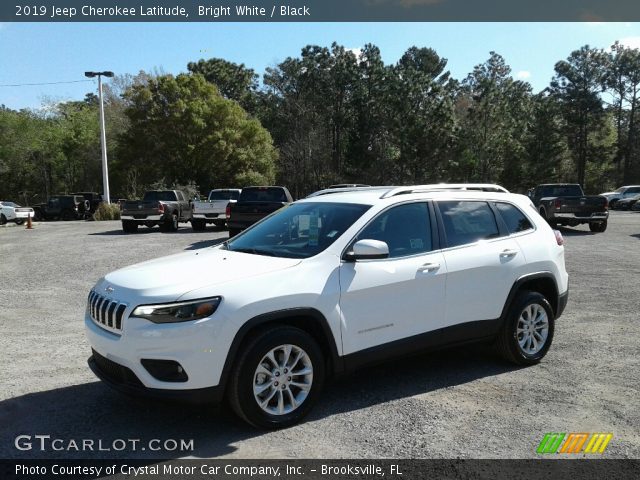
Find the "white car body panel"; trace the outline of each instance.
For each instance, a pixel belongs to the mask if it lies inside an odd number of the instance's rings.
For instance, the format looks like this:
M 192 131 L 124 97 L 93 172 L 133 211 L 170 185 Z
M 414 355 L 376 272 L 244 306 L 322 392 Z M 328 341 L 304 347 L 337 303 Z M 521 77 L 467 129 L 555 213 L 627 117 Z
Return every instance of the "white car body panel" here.
M 387 189 L 339 193 L 308 198 L 299 202 L 331 202 L 373 205 L 323 252 L 306 259 L 283 258 L 230 251 L 217 246 L 178 254 L 130 266 L 108 274 L 97 283 L 93 290 L 128 305 L 120 335 L 108 332 L 92 319 L 87 309 L 85 327 L 90 344 L 101 355 L 131 369 L 147 388 L 171 390 L 186 390 L 218 386 L 234 338 L 249 321 L 259 316 L 299 308 L 317 310 L 326 320 L 338 355 L 343 356 L 423 333 L 468 322 L 499 318 L 512 285 L 521 277 L 540 272 L 550 272 L 556 280 L 559 295 L 567 292 L 568 278 L 564 264 L 564 247 L 557 245 L 553 231 L 532 207 L 527 197 L 505 193 L 448 191 L 427 192 L 380 198 Z M 448 200 L 452 199 L 504 201 L 517 205 L 534 224 L 535 229 L 493 240 L 406 257 L 350 262 L 342 260 L 342 255 L 360 230 L 386 207 L 404 202 Z M 129 316 L 136 306 L 215 297 L 223 299 L 211 317 L 189 322 L 161 324 Z M 140 364 L 142 358 L 177 360 L 188 373 L 188 381 L 180 383 L 159 381 L 150 375 Z M 424 264 L 439 264 L 440 268 L 430 271 L 420 271 Z M 516 250 L 516 254 L 506 259 L 500 255 L 505 250 Z

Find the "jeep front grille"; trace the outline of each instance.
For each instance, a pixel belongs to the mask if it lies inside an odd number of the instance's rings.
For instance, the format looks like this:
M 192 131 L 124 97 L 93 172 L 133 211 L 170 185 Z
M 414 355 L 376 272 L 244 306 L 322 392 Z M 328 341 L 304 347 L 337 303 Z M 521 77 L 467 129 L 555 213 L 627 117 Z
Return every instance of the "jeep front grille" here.
M 123 318 L 127 305 L 103 296 L 92 290 L 89 295 L 88 300 L 88 311 L 93 321 L 103 328 L 118 334 L 122 333 L 122 324 Z

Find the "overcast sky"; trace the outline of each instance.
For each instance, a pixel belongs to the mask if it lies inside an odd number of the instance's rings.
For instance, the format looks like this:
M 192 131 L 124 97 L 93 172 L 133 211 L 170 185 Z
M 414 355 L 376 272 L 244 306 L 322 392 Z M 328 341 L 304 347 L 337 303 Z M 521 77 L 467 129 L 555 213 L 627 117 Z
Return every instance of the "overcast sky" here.
M 111 70 L 118 74 L 158 69 L 175 74 L 186 71 L 186 63 L 202 58 L 219 57 L 249 66 L 261 75 L 266 67 L 275 65 L 287 57 L 299 55 L 301 48 L 308 44 L 329 46 L 333 40 L 348 48 L 357 49 L 368 42 L 379 46 L 385 63 L 395 63 L 406 49 L 413 46 L 434 48 L 440 56 L 448 59 L 448 68 L 454 77 L 462 79 L 472 70 L 473 66 L 486 60 L 492 50 L 504 56 L 513 70 L 513 76 L 531 82 L 535 92 L 545 88 L 553 74 L 553 64 L 584 44 L 607 49 L 615 40 L 640 49 L 640 23 L 299 23 L 83 23 L 0 23 L 0 103 L 10 108 L 38 108 L 46 100 L 82 99 L 86 93 L 97 90 L 97 81 L 84 82 L 83 72 L 87 70 Z M 6 85 L 69 81 L 83 81 L 70 84 L 10 86 Z

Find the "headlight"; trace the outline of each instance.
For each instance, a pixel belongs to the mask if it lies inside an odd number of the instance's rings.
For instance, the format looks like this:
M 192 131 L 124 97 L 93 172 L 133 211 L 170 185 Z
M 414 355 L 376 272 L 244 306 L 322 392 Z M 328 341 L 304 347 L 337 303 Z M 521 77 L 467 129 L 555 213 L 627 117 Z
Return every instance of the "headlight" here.
M 173 323 L 197 320 L 211 316 L 216 310 L 221 300 L 221 296 L 209 298 L 169 304 L 149 305 L 143 305 L 136 307 L 131 316 L 133 317 L 144 318 L 156 323 Z

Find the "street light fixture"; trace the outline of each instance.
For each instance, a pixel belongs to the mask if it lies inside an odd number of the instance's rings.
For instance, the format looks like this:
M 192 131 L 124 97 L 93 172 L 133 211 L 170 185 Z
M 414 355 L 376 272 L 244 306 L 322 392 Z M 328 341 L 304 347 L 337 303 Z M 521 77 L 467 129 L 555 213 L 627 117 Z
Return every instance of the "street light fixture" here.
M 103 101 L 102 88 L 102 76 L 109 77 L 113 77 L 114 73 L 110 71 L 94 72 L 88 71 L 84 73 L 86 77 L 91 78 L 98 77 L 99 101 L 100 118 L 101 140 L 102 162 L 103 188 L 103 200 L 110 204 L 110 198 L 108 176 L 107 156 L 106 145 L 106 138 Z

